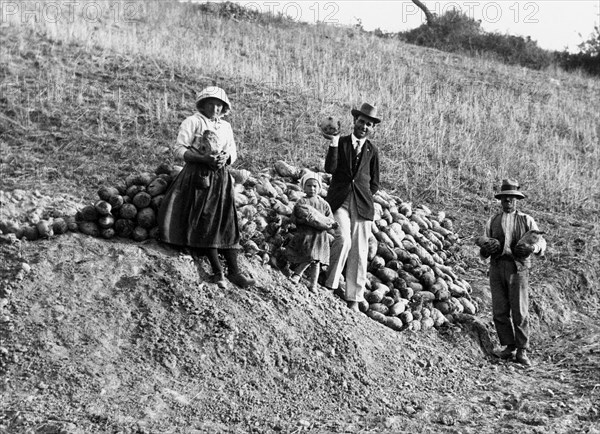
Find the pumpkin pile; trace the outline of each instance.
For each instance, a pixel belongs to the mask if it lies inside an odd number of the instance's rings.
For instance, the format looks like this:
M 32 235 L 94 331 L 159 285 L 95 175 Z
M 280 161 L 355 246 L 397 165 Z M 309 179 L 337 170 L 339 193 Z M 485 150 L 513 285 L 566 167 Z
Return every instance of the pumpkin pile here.
M 369 262 L 366 301 L 360 304 L 360 309 L 373 319 L 395 330 L 423 330 L 442 326 L 454 320 L 454 315 L 465 313 L 473 315 L 477 312 L 477 305 L 470 295 L 472 290 L 468 282 L 462 278 L 448 265 L 458 247 L 459 238 L 453 231 L 452 221 L 442 212 L 435 214 L 426 206 L 413 207 L 411 203 L 380 190 L 374 195 L 375 215 L 368 255 Z M 292 238 L 295 227 L 292 217 L 295 202 L 304 195 L 297 182 L 307 171 L 277 160 L 272 170 L 259 173 L 256 177 L 247 174 L 236 179 L 236 204 L 238 208 L 243 241 L 242 245 L 248 253 L 255 253 L 262 257 L 263 261 L 283 270 L 287 268 L 285 246 Z M 320 193 L 325 198 L 331 175 L 324 173 L 319 173 L 324 185 Z
M 368 281 L 364 301 L 359 308 L 371 318 L 395 330 L 425 330 L 452 322 L 455 315 L 464 313 L 475 314 L 478 307 L 470 295 L 471 286 L 450 266 L 459 238 L 453 231 L 452 221 L 446 217 L 444 212 L 434 213 L 425 205 L 415 206 L 381 190 L 374 195 L 375 216 L 368 254 Z M 27 225 L 2 224 L 1 231 L 31 240 L 77 230 L 88 235 L 109 239 L 115 237 L 128 238 L 138 242 L 159 237 L 156 216 L 165 193 L 182 168 L 163 164 L 153 173 L 131 174 L 115 186 L 102 186 L 98 191 L 98 200 L 82 207 L 74 216 L 64 216 Z M 237 207 L 242 246 L 247 255 L 257 255 L 261 261 L 287 273 L 289 269 L 286 252 L 286 247 L 293 237 L 296 228 L 292 217 L 295 202 L 304 196 L 298 181 L 308 170 L 277 161 L 272 168 L 261 171 L 255 175 L 246 170 L 229 169 L 235 181 L 235 202 Z M 317 171 L 323 182 L 320 194 L 326 196 L 331 175 Z M 333 240 L 333 230 L 328 235 Z
M 109 239 L 117 236 L 123 238 L 130 238 L 136 241 L 143 241 L 150 238 L 158 239 L 157 213 L 165 194 L 173 179 L 181 170 L 181 166 L 170 166 L 165 164 L 159 166 L 154 173 L 146 172 L 127 176 L 123 182 L 113 186 L 102 186 L 98 191 L 98 200 L 92 204 L 87 205 L 79 211 L 76 216 L 79 231 L 88 235 Z

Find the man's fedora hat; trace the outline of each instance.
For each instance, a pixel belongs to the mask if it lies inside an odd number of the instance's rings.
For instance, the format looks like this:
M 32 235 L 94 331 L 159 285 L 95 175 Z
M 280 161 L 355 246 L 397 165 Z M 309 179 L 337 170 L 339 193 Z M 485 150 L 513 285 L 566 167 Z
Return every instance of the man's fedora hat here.
M 520 191 L 520 187 L 517 181 L 509 179 L 504 179 L 500 188 L 500 192 L 495 195 L 495 198 L 500 199 L 504 196 L 514 196 L 519 199 L 523 199 L 527 196 Z
M 373 120 L 374 123 L 377 124 L 381 122 L 381 119 L 377 117 L 377 108 L 368 103 L 363 103 L 359 109 L 352 109 L 351 112 L 354 117 L 358 117 L 361 114 Z

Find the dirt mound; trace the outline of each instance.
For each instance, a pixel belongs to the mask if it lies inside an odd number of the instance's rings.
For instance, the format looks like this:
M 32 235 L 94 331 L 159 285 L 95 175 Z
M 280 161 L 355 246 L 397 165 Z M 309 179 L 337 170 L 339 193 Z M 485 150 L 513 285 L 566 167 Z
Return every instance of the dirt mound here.
M 352 314 L 338 298 L 323 289 L 315 296 L 302 285 L 292 286 L 280 273 L 264 267 L 254 257 L 242 262 L 258 281 L 255 287 L 245 290 L 232 286 L 222 290 L 204 281 L 209 266 L 200 262 L 199 268 L 190 256 L 154 242 L 136 243 L 96 239 L 79 234 L 69 234 L 50 240 L 1 245 L 8 264 L 2 277 L 4 295 L 10 295 L 1 324 L 2 340 L 1 364 L 3 373 L 0 426 L 9 432 L 361 432 L 389 432 L 411 430 L 426 432 L 544 432 L 551 426 L 558 432 L 575 427 L 586 428 L 599 419 L 592 404 L 599 401 L 592 388 L 586 398 L 577 384 L 561 381 L 578 360 L 562 361 L 549 376 L 545 362 L 527 372 L 510 363 L 500 363 L 488 357 L 476 337 L 483 332 L 467 325 L 441 331 L 397 333 L 362 314 Z M 586 364 L 592 370 L 598 364 L 588 358 Z M 587 350 L 598 350 L 590 340 Z

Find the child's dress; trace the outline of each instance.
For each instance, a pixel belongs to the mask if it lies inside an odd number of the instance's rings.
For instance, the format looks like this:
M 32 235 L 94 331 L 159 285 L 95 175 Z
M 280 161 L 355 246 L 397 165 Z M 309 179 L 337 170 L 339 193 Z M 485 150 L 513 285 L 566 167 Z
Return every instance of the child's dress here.
M 330 247 L 327 230 L 319 230 L 309 225 L 303 220 L 296 217 L 294 212 L 294 219 L 297 227 L 297 231 L 287 247 L 288 258 L 289 262 L 298 264 L 317 261 L 325 265 L 329 265 Z M 321 196 L 315 195 L 316 196 L 300 198 L 297 202 L 294 209 L 305 204 L 313 207 L 327 217 L 333 218 L 330 206 Z

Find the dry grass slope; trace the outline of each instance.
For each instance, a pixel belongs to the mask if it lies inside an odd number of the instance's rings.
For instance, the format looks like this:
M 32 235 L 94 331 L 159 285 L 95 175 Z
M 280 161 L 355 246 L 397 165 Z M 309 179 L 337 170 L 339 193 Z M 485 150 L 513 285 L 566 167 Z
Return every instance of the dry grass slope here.
M 192 94 L 201 86 L 215 81 L 232 94 L 236 110 L 231 118 L 243 151 L 243 164 L 252 167 L 256 161 L 266 162 L 283 157 L 296 163 L 315 164 L 324 147 L 314 127 L 318 113 L 329 113 L 344 117 L 350 123 L 348 108 L 368 99 L 380 105 L 385 119 L 375 137 L 383 152 L 386 184 L 410 199 L 444 203 L 463 193 L 487 199 L 493 187 L 505 176 L 517 177 L 532 194 L 535 207 L 558 211 L 565 209 L 589 211 L 600 210 L 600 106 L 600 83 L 596 80 L 558 71 L 536 72 L 492 62 L 413 47 L 393 40 L 381 39 L 353 28 L 295 24 L 276 19 L 253 22 L 219 18 L 194 5 L 166 2 L 113 3 L 102 20 L 83 19 L 86 2 L 79 2 L 69 23 L 44 20 L 23 25 L 19 14 L 9 16 L 15 26 L 47 37 L 44 46 L 28 45 L 27 36 L 3 45 L 3 57 L 11 63 L 26 52 L 30 65 L 44 48 L 59 52 L 73 43 L 82 49 L 81 56 L 92 57 L 95 70 L 82 70 L 73 58 L 8 73 L 17 80 L 5 82 L 7 110 L 14 112 L 5 122 L 15 121 L 26 129 L 39 118 L 60 115 L 61 121 L 88 125 L 86 132 L 109 138 L 122 147 L 135 138 L 144 150 L 172 142 L 178 123 L 191 109 Z M 137 74 L 153 81 L 142 86 L 121 81 Z M 76 113 L 74 120 L 61 110 L 66 105 Z M 39 87 L 30 88 L 32 75 Z

